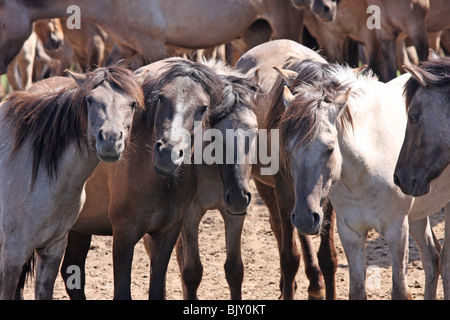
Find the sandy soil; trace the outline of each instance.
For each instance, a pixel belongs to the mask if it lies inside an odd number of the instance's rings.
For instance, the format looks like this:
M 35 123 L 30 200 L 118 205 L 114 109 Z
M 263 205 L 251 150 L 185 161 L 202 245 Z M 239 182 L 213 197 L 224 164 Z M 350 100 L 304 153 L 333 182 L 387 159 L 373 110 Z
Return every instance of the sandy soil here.
M 242 240 L 242 250 L 245 272 L 243 287 L 243 299 L 262 300 L 278 299 L 280 293 L 278 288 L 280 269 L 276 241 L 270 229 L 267 209 L 257 193 L 252 183 L 254 197 L 244 225 Z M 200 299 L 229 299 L 229 292 L 223 267 L 225 256 L 224 223 L 217 211 L 209 211 L 200 225 L 200 244 L 204 270 L 203 279 L 198 293 Z M 86 292 L 87 298 L 92 300 L 113 299 L 112 237 L 94 237 L 87 261 L 87 277 Z M 391 265 L 387 245 L 377 233 L 371 231 L 367 244 L 367 259 L 369 283 L 367 290 L 369 299 L 390 299 L 391 279 Z M 149 259 L 141 242 L 135 246 L 132 279 L 132 299 L 147 299 L 149 279 Z M 423 299 L 425 277 L 418 249 L 414 242 L 410 237 L 408 279 L 408 283 L 414 299 Z M 348 265 L 337 232 L 335 236 L 338 255 L 338 268 L 336 276 L 337 298 L 341 300 L 348 299 Z M 174 300 L 182 299 L 181 283 L 175 253 L 173 253 L 167 276 L 167 298 Z M 298 287 L 295 299 L 307 299 L 307 282 L 302 263 L 296 278 Z M 433 228 L 442 245 L 444 232 L 443 213 L 431 217 Z M 62 279 L 59 275 L 55 284 L 54 299 L 63 300 L 68 299 Z M 26 287 L 25 299 L 33 299 L 34 282 L 30 281 Z M 438 289 L 438 299 L 443 299 L 442 282 L 440 278 Z M 319 238 L 314 236 L 315 243 L 318 249 Z

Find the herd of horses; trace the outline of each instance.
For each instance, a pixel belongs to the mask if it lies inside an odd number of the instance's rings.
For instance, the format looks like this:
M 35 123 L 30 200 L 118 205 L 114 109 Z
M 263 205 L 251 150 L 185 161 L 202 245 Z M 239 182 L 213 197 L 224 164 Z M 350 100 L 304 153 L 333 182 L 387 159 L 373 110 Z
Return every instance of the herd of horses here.
M 185 299 L 196 299 L 203 268 L 200 260 L 198 232 L 200 221 L 207 210 L 218 209 L 225 222 L 226 251 L 225 273 L 232 299 L 241 299 L 244 270 L 241 255 L 241 239 L 245 215 L 252 198 L 249 185 L 251 178 L 269 211 L 270 224 L 278 244 L 281 272 L 280 287 L 282 299 L 293 299 L 300 256 L 295 240 L 296 230 L 299 236 L 309 282 L 308 295 L 310 299 L 335 299 L 337 262 L 334 235 L 335 222 L 349 264 L 350 282 L 349 299 L 365 299 L 365 244 L 369 230 L 374 229 L 388 242 L 392 260 L 392 299 L 411 299 L 407 283 L 408 235 L 412 236 L 419 246 L 426 279 L 424 298 L 435 299 L 439 274 L 443 279 L 445 299 L 450 299 L 450 226 L 446 231 L 442 248 L 433 233 L 428 217 L 445 207 L 446 225 L 450 225 L 450 168 L 449 112 L 450 102 L 450 58 L 440 56 L 432 49 L 423 60 L 423 46 L 408 32 L 422 63 L 403 67 L 408 73 L 382 82 L 372 71 L 325 60 L 323 56 L 296 41 L 284 39 L 265 41 L 245 52 L 233 68 L 217 60 L 195 62 L 181 57 L 165 58 L 166 45 L 206 49 L 240 36 L 250 48 L 261 35 L 260 24 L 250 25 L 258 17 L 264 17 L 271 27 L 273 38 L 300 36 L 300 25 L 313 15 L 297 7 L 312 7 L 322 20 L 339 21 L 341 7 L 347 2 L 289 0 L 289 6 L 267 0 L 263 9 L 248 1 L 235 1 L 236 8 L 224 1 L 210 3 L 204 15 L 197 8 L 187 8 L 184 1 L 177 1 L 178 10 L 170 16 L 168 1 L 161 1 L 156 8 L 144 7 L 146 1 L 95 3 L 79 0 L 85 18 L 102 25 L 115 42 L 105 66 L 81 73 L 69 72 L 69 77 L 53 76 L 7 96 L 0 109 L 0 299 L 21 299 L 26 274 L 36 271 L 35 299 L 51 299 L 58 270 L 75 265 L 81 268 L 81 288 L 66 288 L 71 299 L 85 299 L 85 262 L 93 234 L 113 236 L 114 299 L 131 299 L 131 268 L 135 243 L 143 239 L 151 261 L 149 299 L 164 299 L 166 274 L 170 256 L 176 249 Z M 0 2 L 2 26 L 0 72 L 4 72 L 29 35 L 36 19 L 65 17 L 68 2 L 44 0 Z M 207 131 L 213 129 L 226 135 L 229 130 L 268 132 L 267 150 L 276 150 L 280 160 L 279 170 L 270 174 L 262 174 L 269 165 L 260 159 L 253 163 L 251 141 L 242 150 L 223 138 L 224 160 L 231 150 L 234 162 L 190 164 L 183 160 L 195 156 L 191 147 L 197 130 Z M 141 66 L 133 72 L 114 60 L 137 56 Z M 138 10 L 143 18 L 132 20 L 132 26 L 118 23 L 114 18 L 127 15 Z M 310 236 L 319 233 L 321 238 L 319 252 L 313 249 Z M 379 65 L 368 59 L 374 70 L 388 66 L 387 61 Z M 17 13 L 12 24 L 9 14 L 13 8 Z M 202 150 L 209 148 L 212 141 L 203 141 Z M 217 24 L 218 15 L 229 23 Z M 393 56 L 382 50 L 384 59 Z M 196 31 L 208 30 L 204 37 Z M 69 274 L 62 272 L 67 284 Z M 235 160 L 246 159 L 245 165 Z

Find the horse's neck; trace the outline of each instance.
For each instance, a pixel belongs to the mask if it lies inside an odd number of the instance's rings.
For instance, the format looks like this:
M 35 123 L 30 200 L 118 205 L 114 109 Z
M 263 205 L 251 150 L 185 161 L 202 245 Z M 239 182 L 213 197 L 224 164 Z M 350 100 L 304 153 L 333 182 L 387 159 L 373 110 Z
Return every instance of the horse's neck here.
M 87 143 L 81 142 L 81 148 L 78 148 L 77 144 L 73 142 L 66 148 L 61 157 L 58 170 L 56 177 L 52 177 L 51 184 L 53 185 L 52 189 L 57 190 L 71 190 L 69 189 L 77 190 L 83 186 L 88 178 L 94 171 L 100 162 L 95 151 L 88 147 Z M 42 166 L 38 176 L 48 180 L 48 177 Z
M 374 82 L 370 84 L 370 88 L 366 86 L 367 92 L 358 100 L 354 100 L 350 107 L 353 119 L 353 127 L 349 124 L 345 127 L 339 128 L 339 145 L 342 157 L 342 171 L 341 178 L 345 180 L 347 185 L 359 184 L 364 177 L 371 179 L 375 177 L 383 179 L 390 183 L 401 147 L 406 127 L 406 114 L 401 89 L 396 87 Z

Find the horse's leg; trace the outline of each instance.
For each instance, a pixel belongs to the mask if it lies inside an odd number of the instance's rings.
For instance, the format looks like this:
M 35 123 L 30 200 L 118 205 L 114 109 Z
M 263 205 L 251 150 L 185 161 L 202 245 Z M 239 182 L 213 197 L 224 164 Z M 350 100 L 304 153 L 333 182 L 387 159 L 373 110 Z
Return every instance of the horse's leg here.
M 320 269 L 316 253 L 312 245 L 310 236 L 306 236 L 299 233 L 300 240 L 303 254 L 303 258 L 305 266 L 305 272 L 310 283 L 308 290 L 308 300 L 323 300 L 325 297 L 325 287 L 322 273 Z
M 338 233 L 347 258 L 349 269 L 349 300 L 363 300 L 367 299 L 365 284 L 365 273 L 366 269 L 365 258 L 365 243 L 367 236 L 367 230 L 361 233 L 350 227 L 345 219 L 338 219 Z
M 292 184 L 279 174 L 275 175 L 276 186 L 275 190 L 277 205 L 278 203 L 278 217 L 280 222 L 282 233 L 281 231 L 282 238 L 280 258 L 281 262 L 281 266 L 283 286 L 282 298 L 285 300 L 292 300 L 294 297 L 296 283 L 295 282 L 295 277 L 300 264 L 300 256 L 295 242 L 294 233 L 294 228 L 291 221 L 291 214 L 294 204 L 293 195 Z
M 440 268 L 443 281 L 444 293 L 444 300 L 450 300 L 450 201 L 445 208 L 445 227 L 444 244 L 441 252 L 440 259 Z
M 51 300 L 53 295 L 53 288 L 58 272 L 59 267 L 67 244 L 67 236 L 50 244 L 43 248 L 36 249 L 36 253 L 38 254 L 37 265 L 35 289 L 35 300 Z
M 408 219 L 407 216 L 391 221 L 384 235 L 384 237 L 389 246 L 392 259 L 392 279 L 393 285 L 391 294 L 392 300 L 400 300 L 413 299 L 407 285 L 407 281 L 406 277 L 408 261 L 408 234 L 409 228 Z
M 328 199 L 323 206 L 324 218 L 325 222 L 322 228 L 320 236 L 321 241 L 318 253 L 319 265 L 325 281 L 326 293 L 326 300 L 336 300 L 336 293 L 335 276 L 338 264 L 336 248 L 334 239 L 335 221 L 335 212 L 330 201 Z
M 12 300 L 15 296 L 15 294 L 23 268 L 26 262 L 32 254 L 33 251 L 22 248 L 18 248 L 6 241 L 1 245 L 0 256 L 0 300 Z
M 286 273 L 286 269 L 290 268 L 294 268 L 295 270 L 292 271 L 296 273 L 298 269 L 300 257 L 294 241 L 294 261 L 297 260 L 297 268 L 295 268 L 295 265 L 289 265 L 287 261 L 285 262 L 282 255 L 282 247 L 283 247 L 281 222 L 275 195 L 274 188 L 262 183 L 255 179 L 254 182 L 260 196 L 268 208 L 269 214 L 269 220 L 271 228 L 274 234 L 277 241 L 278 249 L 280 257 L 280 265 L 281 271 L 280 288 L 281 294 L 279 300 L 284 298 L 285 285 L 284 278 L 283 274 Z
M 85 291 L 85 266 L 87 255 L 89 251 L 92 236 L 89 234 L 80 233 L 72 230 L 68 234 L 68 242 L 60 272 L 65 284 L 67 292 L 71 300 L 86 300 Z M 69 289 L 67 280 L 68 281 L 71 274 L 67 272 L 70 266 L 77 266 L 80 270 L 80 288 Z
M 123 221 L 123 223 L 119 223 L 112 220 L 111 221 L 113 228 L 113 252 L 114 286 L 114 300 L 131 300 L 131 270 L 134 251 L 134 247 L 141 237 L 136 230 L 137 226 L 129 221 Z
M 428 300 L 432 300 L 436 299 L 436 293 L 439 275 L 439 249 L 435 243 L 433 234 L 428 217 L 420 220 L 412 222 L 409 222 L 409 230 L 411 235 L 419 247 L 421 258 L 423 264 L 425 275 L 425 286 L 424 299 Z
M 186 212 L 184 219 L 181 233 L 176 245 L 177 259 L 181 274 L 183 291 L 183 298 L 187 300 L 198 300 L 197 291 L 202 279 L 203 268 L 200 257 L 199 251 L 198 234 L 199 224 L 205 212 L 200 209 L 196 209 L 190 206 Z
M 384 31 L 381 28 L 380 30 L 376 30 L 381 50 L 382 58 L 383 56 L 384 62 L 382 68 L 383 72 L 381 76 L 382 76 L 382 81 L 387 82 L 397 77 L 397 52 L 396 45 L 397 37 Z
M 181 230 L 181 222 L 174 226 L 169 230 L 162 234 L 159 234 L 155 237 L 151 237 L 150 254 L 151 252 L 151 272 L 150 279 L 149 300 L 161 300 L 165 299 L 166 293 L 166 274 L 171 254 Z
M 231 215 L 224 210 L 220 210 L 220 211 L 225 223 L 225 232 L 227 256 L 224 268 L 225 270 L 226 278 L 230 288 L 230 298 L 233 300 L 242 300 L 242 285 L 244 274 L 244 270 L 241 252 L 241 237 L 245 216 L 235 216 Z

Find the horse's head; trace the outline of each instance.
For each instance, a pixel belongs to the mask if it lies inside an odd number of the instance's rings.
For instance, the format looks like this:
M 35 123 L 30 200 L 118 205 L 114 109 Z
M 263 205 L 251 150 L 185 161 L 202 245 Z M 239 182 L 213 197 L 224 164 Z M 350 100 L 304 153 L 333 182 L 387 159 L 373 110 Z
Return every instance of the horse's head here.
M 210 113 L 210 117 L 211 129 L 206 130 L 216 130 L 217 134 L 212 135 L 214 140 L 211 144 L 218 144 L 214 151 L 214 156 L 219 162 L 218 168 L 221 178 L 224 191 L 223 198 L 227 211 L 231 214 L 245 214 L 250 203 L 251 199 L 251 195 L 250 188 L 248 183 L 250 178 L 252 161 L 255 153 L 255 139 L 258 133 L 258 125 L 256 116 L 253 110 L 253 100 L 255 93 L 259 92 L 259 87 L 253 82 L 242 77 L 229 76 L 223 77 L 224 85 L 224 99 L 221 105 Z M 209 155 L 205 148 L 204 157 Z M 219 150 L 224 150 L 223 154 L 219 155 Z M 212 137 L 208 136 L 207 141 Z
M 339 147 L 336 125 L 345 109 L 350 90 L 333 100 L 326 98 L 320 87 L 305 85 L 302 89 L 295 97 L 286 86 L 283 99 L 287 109 L 281 121 L 280 127 L 283 157 L 293 179 L 295 192 L 295 205 L 291 215 L 293 225 L 303 234 L 315 234 L 319 232 L 323 221 L 323 214 L 322 207 L 329 194 L 332 184 L 338 180 L 340 175 L 342 160 Z
M 441 174 L 450 162 L 450 141 L 448 127 L 450 116 L 450 100 L 449 96 L 450 82 L 450 58 L 436 58 L 424 63 L 419 67 L 411 66 L 406 69 L 412 76 L 405 85 L 405 93 L 407 104 L 408 119 L 405 137 L 394 174 L 394 181 L 406 195 L 419 196 L 427 194 L 430 190 L 430 183 Z
M 34 30 L 44 45 L 45 49 L 52 50 L 57 49 L 62 46 L 64 39 L 64 35 L 60 20 L 60 19 L 56 18 L 51 19 L 42 19 L 35 22 L 34 26 Z
M 123 152 L 129 137 L 131 128 L 134 111 L 137 108 L 143 108 L 143 103 L 144 99 L 141 86 L 133 77 L 130 71 L 121 67 L 113 66 L 115 67 L 100 68 L 85 75 L 71 73 L 72 78 L 74 78 L 83 93 L 86 105 L 87 121 L 86 125 L 88 141 L 91 146 L 95 149 L 100 160 L 110 162 L 119 160 Z
M 312 8 L 315 14 L 323 21 L 333 21 L 336 16 L 337 10 L 338 0 L 314 0 L 314 2 Z
M 189 162 L 191 157 L 191 152 L 195 123 L 201 123 L 208 109 L 215 106 L 220 94 L 221 85 L 220 80 L 214 72 L 205 66 L 187 61 L 180 61 L 169 64 L 167 71 L 159 76 L 155 86 L 156 90 L 155 137 L 156 143 L 154 149 L 154 165 L 157 173 L 167 176 L 174 176 L 185 159 Z
M 19 52 L 27 38 L 31 35 L 33 27 L 32 26 L 32 22 L 27 9 L 23 4 L 22 1 L 0 1 L 0 74 L 3 74 L 7 72 L 7 67 L 9 64 Z

